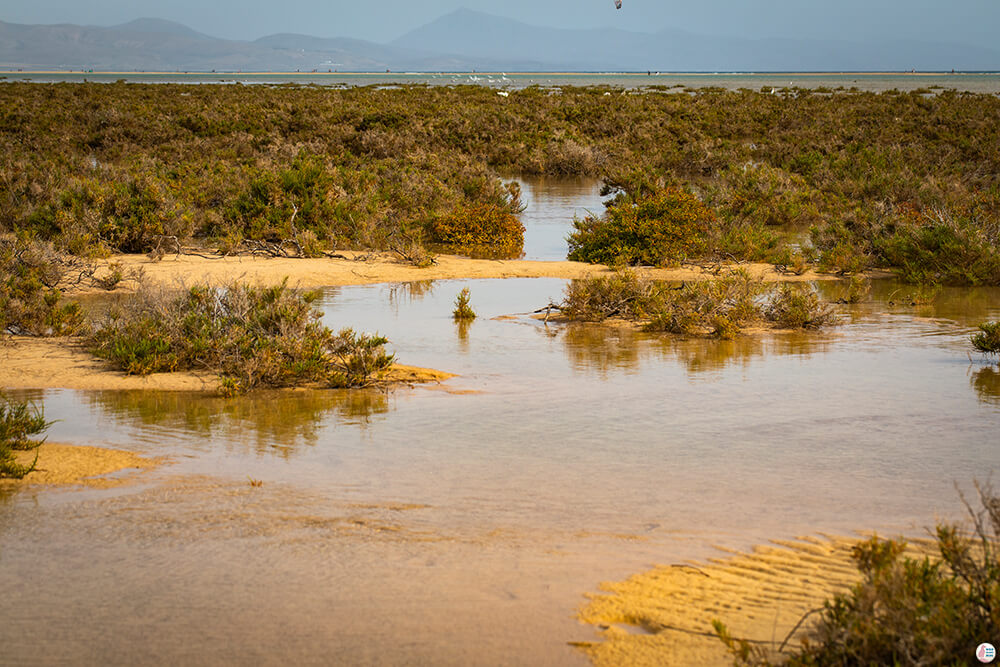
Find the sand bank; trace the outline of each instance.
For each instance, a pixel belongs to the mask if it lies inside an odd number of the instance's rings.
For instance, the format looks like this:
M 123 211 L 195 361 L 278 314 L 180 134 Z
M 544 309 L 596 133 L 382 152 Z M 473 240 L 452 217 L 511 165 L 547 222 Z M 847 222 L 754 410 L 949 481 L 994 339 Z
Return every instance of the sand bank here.
M 123 390 L 214 391 L 218 388 L 218 377 L 213 374 L 197 374 L 188 372 L 156 373 L 146 376 L 128 375 L 112 368 L 103 360 L 93 357 L 78 338 L 45 338 L 11 337 L 0 341 L 0 388 L 36 389 L 59 388 L 86 390 Z M 440 382 L 454 376 L 445 372 L 395 364 L 387 379 L 393 383 L 429 383 Z
M 860 578 L 850 555 L 856 539 L 845 538 L 827 539 L 808 538 L 792 542 L 780 542 L 722 559 L 660 567 L 619 582 L 600 584 L 605 595 L 593 595 L 579 617 L 603 630 L 604 642 L 578 644 L 596 665 L 731 665 L 733 660 L 713 631 L 712 619 L 721 620 L 735 637 L 744 638 L 777 648 L 805 613 L 822 606 L 824 600 L 847 589 Z M 912 541 L 907 555 L 927 555 L 934 549 L 930 541 Z M 801 629 L 789 643 L 796 646 Z
M 343 252 L 350 259 L 318 258 L 205 257 L 189 255 L 168 255 L 156 263 L 144 255 L 122 255 L 113 257 L 102 263 L 117 262 L 127 271 L 134 269 L 143 271 L 146 278 L 153 283 L 168 286 L 201 281 L 219 282 L 237 279 L 257 283 L 276 283 L 287 277 L 291 285 L 300 288 L 453 279 L 547 278 L 572 279 L 604 274 L 610 271 L 606 266 L 567 261 L 496 260 L 471 259 L 452 255 L 437 255 L 435 264 L 423 269 L 403 262 L 388 254 L 373 255 Z M 792 281 L 837 280 L 836 276 L 809 271 L 800 276 L 778 273 L 770 263 L 739 264 L 755 277 L 759 276 L 766 281 Z M 641 273 L 653 278 L 671 280 L 697 280 L 712 279 L 717 273 L 695 266 L 671 269 L 642 269 Z M 107 270 L 103 267 L 97 275 Z
M 63 444 L 45 443 L 37 450 L 38 456 L 36 469 L 21 480 L 0 480 L 0 484 L 10 487 L 18 487 L 35 484 L 52 485 L 83 485 L 96 488 L 108 488 L 125 484 L 131 481 L 130 477 L 117 477 L 110 479 L 102 476 L 126 470 L 141 471 L 161 464 L 163 459 L 142 457 L 130 452 L 86 446 L 76 446 Z M 30 464 L 37 452 L 31 451 L 16 454 L 20 463 Z

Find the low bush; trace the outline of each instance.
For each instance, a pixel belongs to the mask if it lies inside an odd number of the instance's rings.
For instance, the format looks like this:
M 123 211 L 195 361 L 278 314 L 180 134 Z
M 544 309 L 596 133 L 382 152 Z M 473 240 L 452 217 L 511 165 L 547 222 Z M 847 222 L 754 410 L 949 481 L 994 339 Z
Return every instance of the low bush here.
M 665 332 L 689 335 L 710 334 L 718 338 L 730 339 L 736 336 L 745 326 L 763 319 L 759 297 L 766 291 L 763 283 L 758 279 L 754 279 L 744 272 L 740 271 L 717 280 L 682 284 L 681 289 L 673 290 L 663 306 L 643 328 L 648 331 Z
M 0 332 L 22 335 L 47 336 L 67 335 L 80 331 L 85 323 L 78 303 L 64 302 L 59 287 L 93 275 L 93 267 L 83 260 L 63 256 L 54 250 L 50 244 L 20 240 L 11 235 L 2 235 L 0 239 Z
M 852 556 L 863 579 L 849 591 L 825 602 L 818 621 L 798 647 L 788 654 L 772 653 L 763 647 L 732 637 L 721 623 L 715 620 L 716 632 L 731 651 L 737 665 L 946 665 L 971 664 L 977 644 L 997 637 L 1000 630 L 1000 496 L 977 483 L 981 508 L 975 509 L 966 503 L 973 524 L 971 533 L 955 525 L 939 524 L 935 532 L 940 559 L 903 557 L 905 541 L 872 538 L 857 545 Z
M 659 307 L 662 302 L 662 295 L 666 288 L 665 284 L 642 279 L 632 270 L 622 269 L 609 276 L 597 276 L 590 278 L 573 280 L 567 285 L 565 297 L 561 305 L 561 312 L 570 319 L 585 321 L 598 321 L 615 317 L 632 320 L 638 320 L 652 315 Z
M 764 312 L 765 318 L 776 326 L 782 328 L 797 329 L 801 328 L 814 329 L 825 325 L 831 322 L 834 316 L 830 306 L 821 302 L 816 292 L 811 289 L 786 283 L 781 285 L 771 296 L 769 304 Z
M 581 220 L 574 220 L 575 231 L 568 238 L 570 260 L 611 265 L 637 265 L 668 266 L 675 265 L 686 259 L 701 257 L 710 250 L 710 235 L 712 226 L 716 221 L 715 213 L 690 192 L 678 188 L 668 187 L 637 199 L 622 197 L 608 208 L 605 216 L 601 218 L 589 216 Z
M 675 287 L 663 281 L 643 279 L 632 270 L 622 269 L 611 275 L 574 280 L 569 283 L 560 310 L 570 320 L 599 321 L 614 317 L 642 323 L 644 330 L 688 335 L 711 335 L 722 338 L 733 338 L 746 328 L 753 325 L 786 328 L 817 328 L 834 321 L 831 309 L 820 301 L 815 292 L 806 288 L 787 285 L 769 286 L 740 269 L 715 280 L 687 282 Z
M 975 349 L 985 354 L 992 355 L 1000 355 L 1000 321 L 995 322 L 984 322 L 979 325 L 979 332 L 972 335 L 970 340 Z
M 491 248 L 519 254 L 523 246 L 525 228 L 508 207 L 491 204 L 461 205 L 453 211 L 437 218 L 431 226 L 432 239 L 436 242 L 462 249 Z
M 145 288 L 111 308 L 90 336 L 94 352 L 132 375 L 177 370 L 204 370 L 221 375 L 223 393 L 238 393 L 259 387 L 283 387 L 310 384 L 335 387 L 361 387 L 378 383 L 395 359 L 384 351 L 386 338 L 356 334 L 348 328 L 336 334 L 320 322 L 321 314 L 311 305 L 318 296 L 317 292 L 293 293 L 284 282 L 268 288 L 233 283 L 222 287 L 200 284 L 174 295 Z
M 939 211 L 926 215 L 907 210 L 893 220 L 892 232 L 877 244 L 883 260 L 889 266 L 898 267 L 900 277 L 907 282 L 966 285 L 1000 285 L 1000 227 Z
M 16 462 L 15 452 L 37 450 L 44 440 L 37 439 L 52 423 L 45 420 L 42 409 L 29 402 L 14 401 L 0 393 L 0 478 L 8 477 L 20 479 L 35 469 L 38 457 L 37 453 L 32 463 L 27 465 Z

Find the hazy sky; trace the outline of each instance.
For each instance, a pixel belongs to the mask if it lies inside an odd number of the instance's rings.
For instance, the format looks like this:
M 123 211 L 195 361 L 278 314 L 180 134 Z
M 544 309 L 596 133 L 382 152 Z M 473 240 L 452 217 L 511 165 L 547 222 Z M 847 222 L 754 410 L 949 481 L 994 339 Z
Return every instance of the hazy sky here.
M 570 28 L 613 27 L 647 32 L 672 27 L 703 33 L 762 37 L 839 38 L 845 39 L 914 38 L 955 41 L 997 48 L 1000 44 L 1000 0 L 848 0 L 690 0 L 685 4 L 660 0 L 624 0 L 624 9 L 615 11 L 612 0 L 359 0 L 352 2 L 338 0 L 83 0 L 3 0 L 0 4 L 0 20 L 18 23 L 72 23 L 107 26 L 146 16 L 178 21 L 210 35 L 235 39 L 251 39 L 278 32 L 295 32 L 324 37 L 345 36 L 386 42 L 415 27 L 463 6 L 539 25 Z

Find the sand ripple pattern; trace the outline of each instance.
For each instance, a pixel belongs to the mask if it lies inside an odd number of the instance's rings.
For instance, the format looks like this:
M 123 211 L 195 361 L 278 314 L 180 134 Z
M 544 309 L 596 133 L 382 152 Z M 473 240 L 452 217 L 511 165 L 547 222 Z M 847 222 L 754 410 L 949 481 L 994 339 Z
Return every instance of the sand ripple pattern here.
M 825 537 L 776 542 L 772 545 L 758 547 L 751 553 L 735 553 L 730 558 L 712 559 L 706 564 L 690 563 L 662 566 L 620 582 L 603 583 L 600 588 L 608 594 L 592 594 L 579 618 L 602 629 L 603 642 L 577 644 L 598 665 L 729 665 L 733 662 L 722 643 L 713 635 L 712 619 L 722 620 L 734 636 L 748 639 L 776 650 L 806 612 L 821 607 L 825 600 L 847 589 L 860 578 L 850 556 L 857 539 Z M 928 541 L 911 541 L 908 556 L 931 555 L 934 546 Z M 793 647 L 809 625 L 807 620 L 788 643 Z

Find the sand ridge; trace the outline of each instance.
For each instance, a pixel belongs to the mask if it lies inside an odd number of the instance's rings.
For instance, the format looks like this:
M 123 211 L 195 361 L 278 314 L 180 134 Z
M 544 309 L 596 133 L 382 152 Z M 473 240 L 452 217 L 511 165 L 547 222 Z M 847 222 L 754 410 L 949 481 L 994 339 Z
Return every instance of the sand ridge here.
M 858 539 L 814 537 L 759 546 L 750 553 L 736 553 L 726 558 L 710 559 L 708 563 L 685 563 L 662 566 L 620 582 L 604 583 L 599 587 L 606 594 L 591 594 L 578 618 L 601 629 L 604 641 L 576 644 L 598 667 L 628 665 L 731 665 L 734 661 L 713 631 L 712 619 L 722 620 L 734 637 L 747 639 L 775 651 L 807 612 L 822 607 L 823 601 L 847 589 L 861 578 L 850 555 Z M 930 540 L 910 540 L 906 556 L 930 556 L 935 548 Z M 788 643 L 794 647 L 803 633 L 801 627 Z

